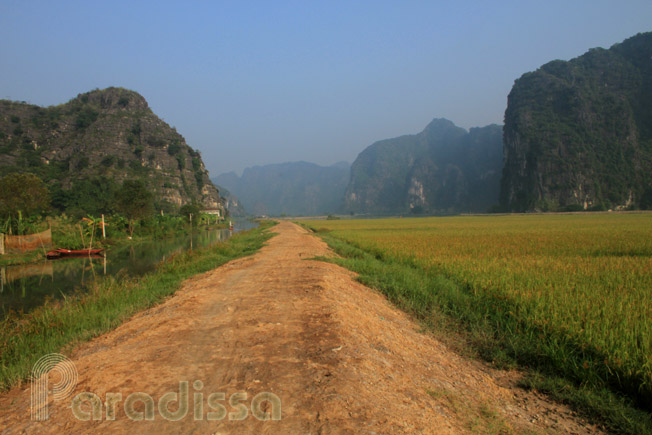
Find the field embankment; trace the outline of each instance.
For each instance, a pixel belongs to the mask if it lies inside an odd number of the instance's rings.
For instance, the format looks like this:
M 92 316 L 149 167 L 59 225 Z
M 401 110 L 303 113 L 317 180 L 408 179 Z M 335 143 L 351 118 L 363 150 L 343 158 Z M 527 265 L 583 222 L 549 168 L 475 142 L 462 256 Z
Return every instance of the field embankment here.
M 26 379 L 35 362 L 43 355 L 54 352 L 61 352 L 79 342 L 85 341 L 114 328 L 134 314 L 157 303 L 177 290 L 184 279 L 217 267 L 233 259 L 251 254 L 260 248 L 271 235 L 267 230 L 273 223 L 269 221 L 252 230 L 236 234 L 227 241 L 210 247 L 181 253 L 164 262 L 155 272 L 140 278 L 117 280 L 108 278 L 93 284 L 89 290 L 43 306 L 28 314 L 8 316 L 0 322 L 0 389 L 4 390 Z
M 518 366 L 528 368 L 530 374 L 523 384 L 549 393 L 604 421 L 614 430 L 639 434 L 652 430 L 652 302 L 652 214 L 584 214 L 580 215 L 545 215 L 322 221 L 303 222 L 318 233 L 344 258 L 333 261 L 359 273 L 361 282 L 382 290 L 397 304 L 436 328 L 463 329 L 466 341 L 475 352 L 501 366 Z

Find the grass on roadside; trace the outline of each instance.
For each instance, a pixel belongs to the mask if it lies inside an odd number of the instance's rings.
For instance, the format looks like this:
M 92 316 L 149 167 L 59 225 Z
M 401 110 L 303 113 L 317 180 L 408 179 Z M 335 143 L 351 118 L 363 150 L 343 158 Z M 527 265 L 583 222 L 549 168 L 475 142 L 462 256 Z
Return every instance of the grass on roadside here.
M 184 279 L 220 266 L 231 260 L 252 254 L 262 247 L 265 241 L 274 235 L 267 230 L 276 223 L 265 220 L 258 228 L 237 234 L 224 243 L 219 243 L 210 247 L 181 253 L 164 262 L 156 271 L 143 277 L 118 281 L 110 277 L 95 284 L 88 290 L 51 305 L 46 305 L 22 317 L 10 317 L 0 321 L 0 390 L 6 390 L 27 379 L 35 362 L 44 355 L 55 352 L 65 352 L 77 343 L 85 341 L 115 328 L 134 314 L 158 303 L 178 289 Z
M 568 403 L 597 422 L 602 422 L 611 430 L 622 433 L 652 433 L 652 415 L 632 398 L 615 391 L 597 379 L 586 380 L 564 367 L 585 367 L 585 361 L 602 361 L 605 356 L 562 335 L 555 335 L 520 320 L 510 314 L 517 311 L 513 301 L 495 294 L 478 292 L 443 274 L 425 270 L 410 262 L 397 260 L 391 256 L 364 249 L 338 237 L 338 234 L 323 228 L 314 229 L 341 258 L 323 258 L 324 261 L 331 261 L 358 273 L 358 279 L 364 284 L 382 291 L 392 302 L 413 315 L 431 330 L 437 331 L 439 335 L 455 334 L 455 346 L 494 363 L 500 367 L 521 367 L 527 371 L 523 386 L 545 392 L 556 399 Z

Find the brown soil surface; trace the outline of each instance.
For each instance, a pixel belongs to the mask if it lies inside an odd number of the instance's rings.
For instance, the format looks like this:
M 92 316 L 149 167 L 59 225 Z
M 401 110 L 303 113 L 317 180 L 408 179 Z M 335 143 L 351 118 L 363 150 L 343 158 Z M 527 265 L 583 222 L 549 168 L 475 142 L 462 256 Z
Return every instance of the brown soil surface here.
M 307 434 L 482 433 L 595 433 L 597 429 L 583 422 L 564 407 L 515 387 L 519 373 L 493 370 L 482 363 L 459 356 L 420 328 L 410 317 L 390 304 L 383 295 L 356 282 L 352 273 L 336 265 L 309 259 L 318 255 L 332 255 L 321 240 L 290 222 L 283 222 L 273 229 L 278 233 L 260 252 L 186 281 L 182 288 L 160 305 L 136 315 L 115 330 L 78 347 L 70 356 L 79 374 L 78 386 L 68 399 L 49 402 L 49 420 L 42 422 L 30 420 L 30 387 L 18 388 L 0 396 L 0 429 L 5 433 L 213 433 Z M 174 422 L 164 419 L 156 405 L 153 421 L 132 421 L 125 412 L 124 404 L 130 393 L 147 392 L 156 403 L 165 392 L 179 392 L 181 381 L 189 381 L 189 408 L 186 417 Z M 96 393 L 103 401 L 108 393 L 122 393 L 114 420 L 108 420 L 104 406 L 100 421 L 78 421 L 71 412 L 72 397 L 82 392 Z M 226 400 L 219 401 L 230 414 L 237 410 L 227 402 L 235 392 L 248 393 L 244 403 L 249 410 L 245 420 L 208 420 L 206 413 L 216 411 L 206 403 L 211 393 L 224 393 Z M 260 421 L 251 414 L 252 398 L 261 392 L 271 392 L 281 400 L 281 421 Z M 193 414 L 193 402 L 204 403 L 196 421 Z M 271 410 L 267 401 L 258 408 Z M 179 404 L 173 402 L 169 409 L 173 412 Z M 134 409 L 143 411 L 141 402 Z

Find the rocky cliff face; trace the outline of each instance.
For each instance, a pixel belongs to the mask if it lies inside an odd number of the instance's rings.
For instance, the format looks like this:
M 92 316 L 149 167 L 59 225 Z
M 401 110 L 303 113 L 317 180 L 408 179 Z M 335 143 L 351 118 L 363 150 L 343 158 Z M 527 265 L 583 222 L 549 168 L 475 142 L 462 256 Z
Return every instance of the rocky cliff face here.
M 219 190 L 223 200 L 224 207 L 228 210 L 229 216 L 236 217 L 244 217 L 248 215 L 244 207 L 241 203 L 239 199 L 229 191 L 221 186 L 216 186 Z
M 498 202 L 499 181 L 502 164 L 502 129 L 495 125 L 472 129 L 468 132 L 445 119 L 435 119 L 420 133 L 377 142 L 366 148 L 357 158 L 351 168 L 351 177 L 346 193 L 345 210 L 357 213 L 383 214 L 422 213 L 451 213 L 469 211 L 483 212 Z
M 511 211 L 595 209 L 638 207 L 652 208 L 652 32 L 637 35 L 607 50 L 598 48 L 570 61 L 552 61 L 534 72 L 527 73 L 517 80 L 508 97 L 508 106 L 505 113 L 504 142 L 505 165 L 501 183 L 501 207 Z
M 0 101 L 0 175 L 18 170 L 32 172 L 44 179 L 53 193 L 69 190 L 77 180 L 101 177 L 120 183 L 126 178 L 143 178 L 160 202 L 176 207 L 195 200 L 210 208 L 223 207 L 219 193 L 210 180 L 199 153 L 187 145 L 183 137 L 151 111 L 145 99 L 135 92 L 120 88 L 109 88 L 81 94 L 63 105 L 44 108 L 38 106 L 4 100 Z

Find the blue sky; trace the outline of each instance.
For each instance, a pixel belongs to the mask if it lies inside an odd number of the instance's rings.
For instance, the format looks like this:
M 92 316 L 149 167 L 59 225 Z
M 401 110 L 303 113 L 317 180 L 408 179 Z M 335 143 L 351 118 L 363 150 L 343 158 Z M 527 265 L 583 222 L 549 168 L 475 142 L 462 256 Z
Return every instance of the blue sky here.
M 211 175 L 261 164 L 300 160 L 329 164 L 342 160 L 352 161 L 362 149 L 377 140 L 421 131 L 432 118 L 445 117 L 465 128 L 502 122 L 508 94 L 515 79 L 553 59 L 571 59 L 594 47 L 608 47 L 639 32 L 652 31 L 652 0 L 535 1 L 281 1 L 60 1 L 0 0 L 0 98 L 26 101 L 45 106 L 59 104 L 92 89 L 118 85 L 142 93 L 156 114 L 178 129 L 192 147 L 200 150 Z

